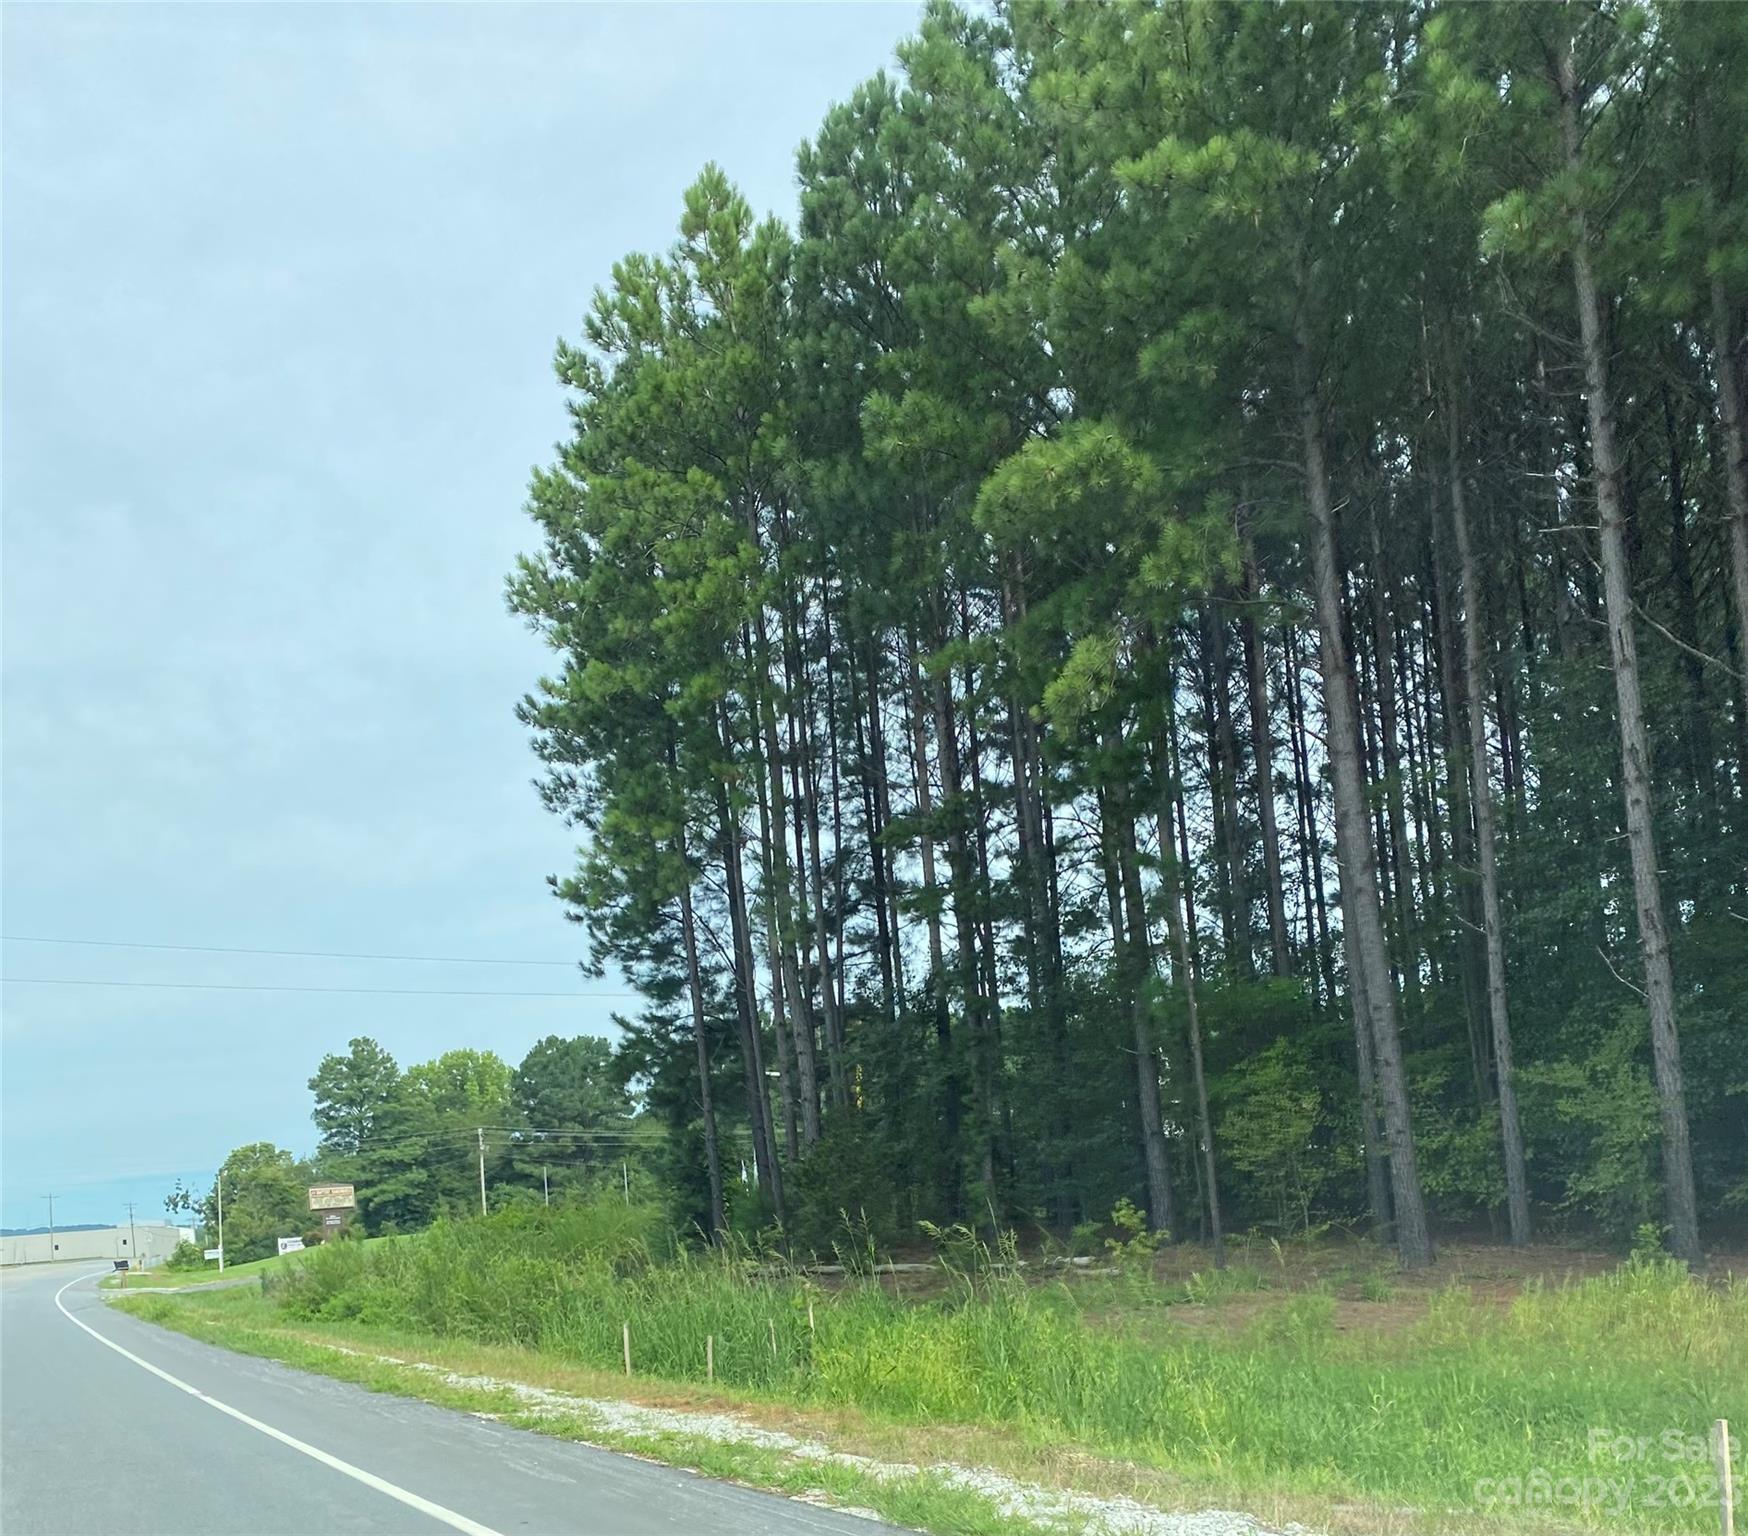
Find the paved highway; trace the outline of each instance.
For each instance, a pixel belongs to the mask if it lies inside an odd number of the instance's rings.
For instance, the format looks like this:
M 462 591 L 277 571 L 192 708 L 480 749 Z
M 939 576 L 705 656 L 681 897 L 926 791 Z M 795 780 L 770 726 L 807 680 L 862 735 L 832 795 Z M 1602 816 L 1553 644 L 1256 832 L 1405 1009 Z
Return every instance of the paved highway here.
M 0 1529 L 8 1536 L 325 1536 L 329 1533 L 467 1533 L 471 1536 L 765 1536 L 867 1536 L 881 1528 L 862 1518 L 818 1509 L 620 1456 L 219 1350 L 117 1313 L 100 1299 L 89 1265 L 10 1269 L 0 1276 Z

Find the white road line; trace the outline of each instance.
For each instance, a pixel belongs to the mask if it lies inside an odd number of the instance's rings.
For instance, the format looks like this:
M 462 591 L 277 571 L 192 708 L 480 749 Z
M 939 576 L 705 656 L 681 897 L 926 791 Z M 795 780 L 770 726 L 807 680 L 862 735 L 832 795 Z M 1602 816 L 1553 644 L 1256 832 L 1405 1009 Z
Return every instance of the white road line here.
M 491 1528 L 388 1481 L 259 1420 L 203 1392 L 111 1340 L 74 1315 L 65 1306 L 61 1298 L 70 1287 L 94 1277 L 86 1274 L 66 1283 L 54 1296 L 55 1305 L 65 1317 L 100 1343 L 173 1386 L 238 1421 L 352 1479 L 469 1536 L 501 1536 Z

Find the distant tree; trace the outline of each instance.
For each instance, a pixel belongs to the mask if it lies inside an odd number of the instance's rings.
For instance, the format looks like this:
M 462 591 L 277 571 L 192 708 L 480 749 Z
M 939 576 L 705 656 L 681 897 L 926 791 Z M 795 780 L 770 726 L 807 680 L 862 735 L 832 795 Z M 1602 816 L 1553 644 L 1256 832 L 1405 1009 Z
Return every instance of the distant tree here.
M 431 1115 L 416 1102 L 403 1079 L 382 1111 L 378 1132 L 362 1153 L 352 1158 L 321 1157 L 319 1164 L 322 1178 L 355 1183 L 359 1214 L 368 1234 L 412 1230 L 429 1223 L 437 1209 L 430 1160 L 433 1144 Z
M 391 1109 L 401 1076 L 394 1058 L 372 1038 L 360 1037 L 350 1040 L 347 1055 L 325 1055 L 308 1085 L 316 1100 L 312 1116 L 321 1131 L 321 1150 L 351 1157 L 361 1152 L 380 1131 Z
M 398 1199 L 393 1217 L 383 1216 L 399 1227 L 420 1226 L 442 1213 L 473 1214 L 479 1209 L 478 1156 L 483 1140 L 491 1165 L 503 1161 L 511 1115 L 511 1068 L 494 1053 L 463 1048 L 406 1068 L 396 1106 L 394 1145 L 385 1145 L 376 1166 L 395 1179 Z
M 614 1072 L 611 1043 L 596 1035 L 582 1035 L 567 1039 L 552 1034 L 534 1044 L 512 1075 L 511 1096 L 519 1119 L 530 1129 L 620 1130 L 631 1109 L 628 1094 Z
M 220 1185 L 223 1191 L 224 1244 L 228 1262 L 243 1263 L 275 1254 L 277 1237 L 300 1235 L 309 1225 L 307 1190 L 311 1170 L 290 1152 L 269 1142 L 256 1142 L 234 1149 L 225 1159 L 213 1188 L 200 1203 L 201 1219 L 209 1237 L 217 1241 Z
M 510 1107 L 511 1068 L 493 1052 L 459 1048 L 445 1053 L 432 1061 L 409 1066 L 405 1078 L 414 1102 L 425 1105 L 437 1115 L 471 1117 L 474 1122 L 502 1125 Z
M 512 1162 L 519 1176 L 531 1186 L 548 1181 L 556 1165 L 562 1184 L 569 1184 L 608 1163 L 617 1164 L 630 1126 L 630 1100 L 607 1039 L 583 1034 L 567 1039 L 554 1035 L 536 1042 L 512 1075 L 513 1124 L 521 1128 L 515 1135 Z

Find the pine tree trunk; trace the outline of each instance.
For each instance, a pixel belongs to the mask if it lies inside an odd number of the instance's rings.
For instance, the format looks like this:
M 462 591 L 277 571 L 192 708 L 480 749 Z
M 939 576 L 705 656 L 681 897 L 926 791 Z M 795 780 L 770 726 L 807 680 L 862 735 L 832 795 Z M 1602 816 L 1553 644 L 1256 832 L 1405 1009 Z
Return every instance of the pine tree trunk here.
M 1215 1269 L 1224 1269 L 1226 1262 L 1215 1143 L 1206 1082 L 1197 985 L 1197 958 L 1188 942 L 1184 920 L 1182 866 L 1174 854 L 1171 823 L 1178 791 L 1174 769 L 1176 753 L 1169 743 L 1156 746 L 1156 773 L 1163 802 L 1160 809 L 1158 836 L 1168 938 L 1173 976 L 1184 1005 L 1198 1121 L 1204 1191 Z M 1175 713 L 1169 701 L 1173 682 L 1167 683 L 1167 732 L 1175 737 Z
M 1675 599 L 1671 630 L 1684 647 L 1679 661 L 1687 684 L 1688 700 L 1686 739 L 1689 776 L 1696 793 L 1697 832 L 1703 837 L 1703 828 L 1711 822 L 1715 810 L 1716 786 L 1712 737 L 1712 706 L 1708 698 L 1697 619 L 1700 608 L 1693 569 L 1688 526 L 1687 496 L 1680 428 L 1667 379 L 1659 386 L 1665 431 L 1669 518 L 1668 566 Z
M 790 1032 L 787 1021 L 782 977 L 783 971 L 778 954 L 775 927 L 769 902 L 761 902 L 766 920 L 767 972 L 769 981 L 772 1025 L 778 1060 L 779 1098 L 782 1106 L 786 1152 L 791 1164 L 799 1159 L 804 1149 L 799 1136 L 796 1073 L 791 1062 Z M 762 788 L 760 794 L 761 825 L 766 826 Z M 761 853 L 762 877 L 767 877 L 766 856 Z
M 1416 930 L 1423 936 L 1418 952 L 1433 972 L 1436 966 L 1435 946 L 1424 939 L 1431 902 L 1426 863 L 1426 825 L 1422 789 L 1415 682 L 1406 625 L 1393 623 L 1391 629 L 1393 645 L 1392 668 L 1396 698 L 1399 702 L 1398 725 L 1400 730 L 1402 781 L 1407 820 L 1406 877 L 1420 919 Z
M 909 687 L 905 695 L 912 752 L 913 792 L 916 816 L 922 824 L 919 836 L 930 966 L 928 982 L 934 1013 L 942 1119 L 946 1142 L 943 1152 L 943 1165 L 947 1170 L 949 1207 L 956 1216 L 963 1213 L 962 1171 L 959 1164 L 963 1100 L 951 1028 L 933 831 L 933 809 L 926 729 L 923 713 L 923 684 L 913 635 L 906 634 Z
M 996 1115 L 989 1096 L 993 1088 L 993 1074 L 988 1064 L 990 1029 L 987 999 L 983 996 L 977 952 L 977 918 L 971 857 L 966 831 L 966 798 L 952 696 L 950 673 L 942 672 L 932 686 L 937 752 L 942 778 L 942 810 L 947 822 L 945 840 L 950 878 L 960 986 L 971 1049 L 977 1123 L 976 1162 L 986 1198 L 992 1207 L 996 1206 L 994 1142 Z M 938 593 L 935 610 L 937 643 L 944 643 L 947 637 Z
M 1622 785 L 1662 1128 L 1666 1215 L 1671 1251 L 1692 1267 L 1704 1262 L 1701 1249 L 1672 972 L 1653 822 L 1650 748 L 1643 718 L 1626 527 L 1601 310 L 1593 272 L 1587 219 L 1581 211 L 1574 216 L 1572 265 L 1583 352 L 1588 416 L 1599 519 L 1599 543 L 1622 760 Z M 1577 176 L 1584 168 L 1573 57 L 1569 47 L 1556 67 L 1567 166 Z
M 1153 972 L 1140 879 L 1136 863 L 1133 825 L 1127 803 L 1127 781 L 1121 767 L 1121 737 L 1115 728 L 1105 731 L 1105 755 L 1113 767 L 1107 782 L 1101 818 L 1107 860 L 1117 877 L 1112 895 L 1113 932 L 1125 996 L 1131 1012 L 1141 1147 L 1147 1182 L 1150 1223 L 1153 1230 L 1177 1234 L 1177 1223 L 1161 1112 L 1159 1064 L 1152 1039 L 1150 981 Z
M 1025 959 L 1028 1008 L 1036 1012 L 1045 1012 L 1047 955 L 1043 936 L 1046 918 L 1047 895 L 1041 859 L 1042 836 L 1034 775 L 1031 764 L 1030 722 L 1016 692 L 1011 691 L 1006 701 L 1010 725 L 1010 751 L 1022 915 L 1021 941 Z M 1017 580 L 1004 579 L 1002 588 L 1003 624 L 1011 626 L 1018 622 Z
M 975 910 L 983 1025 L 979 1069 L 981 1095 L 990 1129 L 986 1158 L 990 1171 L 988 1183 L 993 1197 L 996 1188 L 995 1169 L 999 1162 L 1011 1168 L 1011 1155 L 1001 1159 L 1002 1128 L 1010 1118 L 1000 1090 L 1002 1019 L 999 971 L 994 925 L 988 893 L 994 890 L 988 854 L 987 804 L 982 774 L 982 752 L 977 729 L 977 682 L 972 656 L 972 632 L 967 595 L 961 589 L 959 607 L 966 659 L 962 667 L 966 724 L 965 766 L 969 776 L 970 833 L 979 898 Z
M 1457 921 L 1456 946 L 1476 1105 L 1484 1106 L 1492 1101 L 1491 1074 L 1484 1016 L 1484 956 L 1479 955 L 1474 940 L 1481 927 L 1476 888 L 1471 808 L 1463 744 L 1466 738 L 1465 682 L 1460 683 L 1460 648 L 1452 622 L 1439 513 L 1435 498 L 1432 510 L 1433 585 L 1430 598 L 1436 606 L 1435 621 L 1439 683 L 1444 724 L 1447 793 L 1451 809 L 1454 915 Z
M 1200 610 L 1199 635 L 1192 672 L 1200 697 L 1200 713 L 1206 747 L 1203 761 L 1213 824 L 1214 904 L 1218 912 L 1223 964 L 1229 976 L 1238 977 L 1244 974 L 1241 954 L 1249 951 L 1243 939 L 1240 911 L 1237 835 L 1232 814 L 1230 768 L 1223 748 L 1222 711 L 1216 695 L 1213 627 L 1207 603 Z
M 1231 676 L 1226 625 L 1214 603 L 1204 607 L 1204 622 L 1210 661 L 1209 671 L 1215 710 L 1215 738 L 1220 764 L 1221 795 L 1216 806 L 1220 815 L 1230 872 L 1230 896 L 1236 951 L 1229 957 L 1239 979 L 1250 980 L 1256 975 L 1252 950 L 1248 875 L 1242 825 L 1238 813 L 1238 788 L 1240 773 L 1231 702 Z
M 856 767 L 870 871 L 870 888 L 875 926 L 875 953 L 880 975 L 881 1014 L 889 1025 L 897 1021 L 897 989 L 893 966 L 893 937 L 887 921 L 885 856 L 882 837 L 884 826 L 879 807 L 872 750 L 859 694 L 853 647 L 848 651 L 849 714 L 853 729 Z M 870 688 L 877 687 L 877 681 L 870 679 Z
M 1075 1219 L 1067 1146 L 1073 1129 L 1068 1100 L 1071 1076 L 1060 984 L 1054 967 L 1050 935 L 1055 915 L 1049 911 L 1049 892 L 1043 822 L 1030 744 L 1031 726 L 1018 699 L 1010 699 L 1011 745 L 1023 919 L 1023 942 L 1026 964 L 1028 1009 L 1043 1022 L 1047 1054 L 1054 1073 L 1049 1087 L 1051 1144 L 1042 1171 L 1056 1227 L 1067 1231 Z
M 1398 961 L 1404 984 L 1404 1006 L 1411 1022 L 1421 1017 L 1420 945 L 1411 852 L 1407 835 L 1397 699 L 1394 670 L 1396 642 L 1390 591 L 1392 574 L 1387 563 L 1374 503 L 1369 518 L 1373 569 L 1370 593 L 1379 742 L 1385 789 L 1385 806 L 1392 857 L 1392 892 L 1398 938 Z
M 719 1146 L 711 1086 L 706 1020 L 688 868 L 680 890 L 683 946 L 694 1031 L 699 1085 L 699 1102 L 704 1136 L 710 1203 L 711 1243 L 719 1243 L 727 1232 Z M 687 868 L 683 829 L 677 838 L 675 852 L 682 867 Z
M 1737 641 L 1736 658 L 1743 730 L 1748 733 L 1748 399 L 1744 395 L 1742 348 L 1734 333 L 1730 308 L 1721 279 L 1712 279 L 1711 298 L 1715 370 L 1723 430 L 1725 476 L 1729 510 L 1729 561 Z
M 741 852 L 741 832 L 730 806 L 724 782 L 717 781 L 717 805 L 721 851 L 731 921 L 737 1012 L 740 1028 L 748 1117 L 754 1145 L 754 1157 L 760 1190 L 780 1223 L 785 1217 L 782 1178 L 771 1121 L 769 1094 L 765 1083 L 750 929 Z M 730 740 L 725 716 L 721 721 L 725 751 Z
M 1369 834 L 1353 680 L 1343 637 L 1341 593 L 1322 423 L 1305 317 L 1301 314 L 1296 342 L 1296 367 L 1302 447 L 1310 512 L 1309 545 L 1321 647 L 1330 770 L 1335 803 L 1337 851 L 1344 892 L 1350 892 L 1353 928 L 1344 937 L 1350 965 L 1363 971 L 1372 1026 L 1372 1042 L 1388 1140 L 1398 1254 L 1405 1269 L 1423 1268 L 1432 1262 L 1432 1246 L 1417 1164 L 1406 1075 L 1403 1064 L 1396 1001 L 1385 940 L 1372 842 Z
M 764 748 L 758 796 L 765 870 L 768 942 L 775 945 L 773 952 L 788 1005 L 796 1059 L 804 1151 L 818 1142 L 820 1131 L 817 1067 L 811 1009 L 795 957 L 790 901 L 792 890 L 787 848 L 788 835 L 786 799 L 783 783 L 783 760 L 770 703 L 757 694 L 750 701 L 755 735 L 762 734 Z M 769 650 L 762 611 L 757 619 L 757 646 L 749 648 L 758 678 L 769 678 Z M 722 729 L 727 743 L 727 722 Z
M 1284 886 L 1275 801 L 1274 744 L 1270 728 L 1266 654 L 1253 611 L 1261 597 L 1254 552 L 1247 541 L 1245 555 L 1245 593 L 1247 605 L 1241 628 L 1248 692 L 1254 791 L 1257 799 L 1264 864 L 1266 904 L 1270 935 L 1272 973 L 1279 978 L 1292 974 L 1291 949 L 1285 907 Z
M 812 889 L 812 908 L 814 932 L 820 956 L 821 992 L 825 1010 L 829 1068 L 833 1102 L 841 1109 L 848 1105 L 847 1069 L 844 1061 L 845 1039 L 838 999 L 838 985 L 830 945 L 821 850 L 817 761 L 808 713 L 803 715 L 801 727 L 806 802 L 807 857 Z
M 847 917 L 846 880 L 845 866 L 836 669 L 829 590 L 822 574 L 820 585 L 826 685 L 826 734 L 829 772 L 834 863 L 832 939 L 838 962 L 836 969 L 836 1011 L 840 1041 L 844 1041 L 843 1022 L 847 1007 L 847 983 L 844 942 Z
M 1359 1095 L 1361 1133 L 1367 1183 L 1367 1204 L 1374 1240 L 1386 1243 L 1394 1240 L 1390 1174 L 1385 1135 L 1379 1114 L 1379 1095 L 1374 1046 L 1371 1006 L 1364 969 L 1350 962 L 1347 979 L 1356 1050 L 1355 1061 Z M 1357 931 L 1358 921 L 1352 909 L 1352 900 L 1347 881 L 1343 881 L 1340 896 L 1345 931 Z
M 832 1104 L 842 1109 L 847 1103 L 842 1030 L 837 1007 L 837 994 L 828 936 L 820 842 L 820 815 L 817 754 L 813 738 L 814 688 L 801 643 L 799 605 L 786 594 L 783 627 L 783 663 L 797 871 L 800 882 L 800 921 L 804 936 L 810 933 L 819 953 L 818 968 Z
M 772 1031 L 776 1046 L 778 1063 L 778 1088 L 784 1123 L 784 1148 L 791 1165 L 799 1159 L 802 1151 L 798 1129 L 798 1108 L 794 1072 L 791 1061 L 790 1034 L 786 1022 L 779 968 L 768 966 L 771 996 Z
M 769 897 L 761 903 L 765 911 L 767 948 L 772 968 L 773 1019 L 780 1029 L 787 1023 L 793 1049 L 796 1077 L 794 1097 L 799 1107 L 801 1126 L 800 1153 L 817 1144 L 821 1133 L 820 1100 L 813 1030 L 808 1017 L 806 998 L 800 987 L 799 969 L 790 946 L 784 942 L 778 922 L 778 903 Z M 761 782 L 758 794 L 765 880 L 769 889 L 777 890 L 779 879 L 773 859 L 771 818 L 767 808 L 765 790 Z
M 1194 866 L 1189 831 L 1179 737 L 1176 727 L 1178 716 L 1176 678 L 1167 681 L 1165 746 L 1168 754 L 1164 769 L 1166 811 L 1175 814 L 1177 883 L 1183 911 L 1182 934 L 1190 975 L 1201 976 L 1201 953 L 1192 879 L 1188 877 Z M 1209 1234 L 1203 1206 L 1204 1182 L 1201 1160 L 1191 1157 L 1190 1165 L 1196 1177 L 1198 1217 L 1201 1237 Z M 1170 827 L 1162 835 L 1161 860 L 1168 859 Z
M 1429 925 L 1439 940 L 1429 948 L 1435 982 L 1442 986 L 1462 969 L 1451 964 L 1450 945 L 1453 922 L 1449 893 L 1449 875 L 1445 853 L 1447 835 L 1440 804 L 1439 766 L 1443 755 L 1438 745 L 1437 696 L 1437 664 L 1434 653 L 1433 630 L 1436 623 L 1436 607 L 1430 595 L 1430 576 L 1423 571 L 1418 615 L 1420 684 L 1416 692 L 1419 703 L 1417 726 L 1421 758 L 1422 794 L 1425 802 L 1426 892 Z
M 1502 910 L 1496 852 L 1496 833 L 1484 711 L 1479 681 L 1484 674 L 1479 568 L 1472 545 L 1458 444 L 1458 431 L 1453 408 L 1447 424 L 1451 509 L 1462 591 L 1466 673 L 1468 681 L 1467 717 L 1471 754 L 1471 798 L 1475 814 L 1487 979 L 1487 993 L 1506 1183 L 1510 1243 L 1519 1247 L 1530 1239 L 1530 1217 L 1525 1156 L 1514 1084 L 1512 1038 L 1507 996 Z
M 1289 743 L 1293 753 L 1301 828 L 1301 863 L 1302 897 L 1308 905 L 1306 921 L 1316 974 L 1321 978 L 1323 999 L 1333 1002 L 1335 994 L 1332 945 L 1328 917 L 1328 904 L 1323 872 L 1323 849 L 1316 811 L 1316 792 L 1310 764 L 1298 629 L 1289 626 L 1286 637 L 1286 692 L 1289 715 Z
M 893 817 L 891 787 L 887 755 L 888 743 L 881 703 L 883 645 L 877 635 L 869 639 L 868 706 L 869 747 L 873 777 L 873 799 L 878 825 L 876 900 L 883 898 L 887 907 L 886 926 L 896 1016 L 908 1012 L 907 988 L 902 941 L 903 930 L 898 897 L 898 883 L 891 850 L 884 843 L 884 834 Z

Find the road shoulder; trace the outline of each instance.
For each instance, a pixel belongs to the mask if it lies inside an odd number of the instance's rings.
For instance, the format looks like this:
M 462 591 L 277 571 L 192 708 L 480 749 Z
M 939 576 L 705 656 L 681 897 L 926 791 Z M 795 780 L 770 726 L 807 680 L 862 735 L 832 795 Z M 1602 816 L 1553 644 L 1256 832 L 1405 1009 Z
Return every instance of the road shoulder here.
M 561 1370 L 514 1351 L 394 1337 L 390 1341 L 264 1319 L 259 1305 L 241 1298 L 208 1297 L 202 1306 L 184 1298 L 141 1296 L 111 1303 L 135 1316 L 226 1348 L 545 1434 L 688 1469 L 709 1477 L 921 1530 L 996 1536 L 1037 1536 L 1040 1530 L 1158 1536 L 1305 1536 L 1310 1528 L 1296 1521 L 1204 1507 L 1173 1509 L 1136 1496 L 1127 1464 L 1080 1465 L 1072 1482 L 1041 1482 L 990 1466 L 905 1453 L 905 1447 L 831 1421 L 776 1427 L 769 1406 L 639 1380 L 635 1402 L 617 1391 L 617 1380 L 594 1372 Z M 934 1438 L 938 1447 L 965 1448 L 951 1432 Z M 1317 1529 L 1359 1531 L 1363 1526 L 1318 1522 Z

